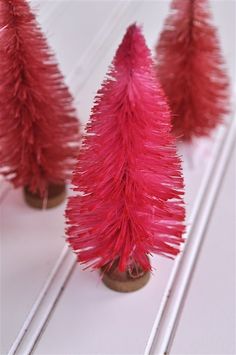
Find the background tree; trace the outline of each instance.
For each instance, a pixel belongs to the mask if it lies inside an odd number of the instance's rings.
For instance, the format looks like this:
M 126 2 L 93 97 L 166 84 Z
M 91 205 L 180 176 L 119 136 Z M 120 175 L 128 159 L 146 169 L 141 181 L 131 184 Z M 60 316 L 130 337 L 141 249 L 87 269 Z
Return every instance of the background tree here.
M 77 154 L 79 135 L 79 128 L 72 102 L 72 98 L 67 88 L 63 82 L 63 78 L 52 54 L 29 6 L 26 0 L 1 0 L 0 7 L 0 59 L 0 162 L 1 172 L 16 186 L 24 186 L 31 192 L 46 196 L 49 184 L 63 184 L 70 175 L 73 165 L 73 159 Z
M 158 43 L 156 47 L 157 63 L 156 68 L 157 76 L 167 96 L 173 115 L 173 129 L 177 136 L 189 141 L 194 136 L 205 136 L 209 135 L 212 129 L 222 122 L 223 116 L 229 111 L 229 83 L 228 78 L 225 72 L 223 59 L 220 50 L 216 27 L 212 26 L 212 21 L 208 1 L 206 0 L 173 0 L 171 6 L 170 14 L 167 18 Z

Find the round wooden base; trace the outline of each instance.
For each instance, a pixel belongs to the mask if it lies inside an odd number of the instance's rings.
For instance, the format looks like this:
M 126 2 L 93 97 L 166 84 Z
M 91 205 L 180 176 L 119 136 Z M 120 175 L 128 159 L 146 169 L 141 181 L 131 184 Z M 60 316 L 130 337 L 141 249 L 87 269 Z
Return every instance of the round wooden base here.
M 102 279 L 105 285 L 111 289 L 120 292 L 132 292 L 140 289 L 146 285 L 149 280 L 150 276 L 150 271 L 142 271 L 139 266 L 139 268 L 133 268 L 133 270 L 126 270 L 125 272 L 121 272 L 117 269 L 119 268 L 112 269 L 112 268 L 107 271 L 105 267 L 101 269 L 102 277 Z M 135 269 L 135 274 L 134 272 Z
M 65 200 L 66 194 L 66 188 L 65 184 L 61 185 L 49 184 L 48 189 L 48 197 L 44 199 L 41 198 L 38 193 L 33 193 L 29 191 L 27 187 L 24 188 L 24 194 L 25 200 L 29 206 L 39 209 L 45 208 L 47 209 L 55 207 L 59 205 Z

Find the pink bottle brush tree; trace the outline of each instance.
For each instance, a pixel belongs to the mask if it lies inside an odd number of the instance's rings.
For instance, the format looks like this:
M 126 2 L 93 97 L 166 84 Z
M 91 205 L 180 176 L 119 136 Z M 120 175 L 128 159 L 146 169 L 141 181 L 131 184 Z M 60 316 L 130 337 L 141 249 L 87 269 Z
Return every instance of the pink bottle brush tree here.
M 222 123 L 224 115 L 229 112 L 229 81 L 225 69 L 224 61 L 221 52 L 216 28 L 213 25 L 208 0 L 173 0 L 171 4 L 171 9 L 156 47 L 156 53 L 157 61 L 156 70 L 157 76 L 167 96 L 171 110 L 173 114 L 173 130 L 177 136 L 187 141 L 192 140 L 193 137 L 202 136 L 208 136 L 211 132 L 218 124 Z
M 78 121 L 72 103 L 72 98 L 66 86 L 63 82 L 63 78 L 52 54 L 29 6 L 26 0 L 1 0 L 0 5 L 0 97 L 0 173 L 4 174 L 16 187 L 23 186 L 28 192 L 28 197 L 32 199 L 35 194 L 42 198 L 51 193 L 55 195 L 59 186 L 63 186 L 73 167 L 74 159 L 77 155 L 79 136 L 79 130 Z
M 96 96 L 90 119 L 88 123 L 72 181 L 77 195 L 70 198 L 66 212 L 68 227 L 68 241 L 78 257 L 78 261 L 93 269 L 102 269 L 109 286 L 120 291 L 129 291 L 144 286 L 140 278 L 146 275 L 151 268 L 149 256 L 153 253 L 169 257 L 177 255 L 183 239 L 185 209 L 183 203 L 183 180 L 181 170 L 181 162 L 176 152 L 175 142 L 170 132 L 171 128 L 170 113 L 161 88 L 155 77 L 151 56 L 139 27 L 132 25 L 128 29 L 116 54 L 106 78 Z M 135 286 L 130 286 L 129 282 L 133 278 L 140 283 Z M 113 283 L 115 277 L 119 285 Z M 127 286 L 121 286 L 124 280 Z

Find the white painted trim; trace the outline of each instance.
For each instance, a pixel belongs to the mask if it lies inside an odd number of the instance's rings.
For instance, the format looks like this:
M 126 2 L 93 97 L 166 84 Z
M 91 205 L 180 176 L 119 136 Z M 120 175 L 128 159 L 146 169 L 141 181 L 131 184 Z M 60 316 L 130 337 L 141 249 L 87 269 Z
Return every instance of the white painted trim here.
M 27 317 L 22 327 L 9 352 L 8 355 L 21 354 L 29 354 L 32 350 L 41 332 L 41 331 L 47 320 L 51 310 L 54 306 L 63 289 L 64 285 L 70 274 L 75 264 L 75 256 L 69 251 L 67 246 L 65 246 L 57 262 L 45 284 L 32 308 Z
M 207 227 L 208 223 L 217 193 L 224 175 L 225 169 L 236 138 L 236 119 L 233 119 L 224 137 L 223 142 L 219 143 L 215 151 L 215 157 L 210 164 L 203 183 L 191 218 L 192 222 L 187 232 L 187 242 L 183 253 L 176 259 L 174 267 L 161 309 L 157 316 L 150 336 L 145 351 L 145 355 L 152 354 L 164 355 L 168 353 L 173 339 L 178 322 L 189 285 L 204 237 L 204 233 Z

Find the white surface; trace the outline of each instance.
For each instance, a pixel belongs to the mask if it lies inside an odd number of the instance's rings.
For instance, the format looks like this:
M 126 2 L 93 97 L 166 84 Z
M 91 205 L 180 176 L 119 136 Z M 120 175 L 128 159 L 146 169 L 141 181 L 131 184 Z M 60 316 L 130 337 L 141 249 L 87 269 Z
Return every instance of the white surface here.
M 109 16 L 118 3 L 117 1 L 112 2 L 102 1 L 70 1 L 45 0 L 43 1 L 38 0 L 36 1 L 31 1 L 32 8 L 37 16 L 37 19 L 40 23 L 49 43 L 55 52 L 58 61 L 64 75 L 68 76 L 75 67 L 80 59 L 84 54 L 96 35 L 103 26 Z M 92 21 L 88 25 L 88 18 Z
M 157 317 L 150 337 L 151 342 L 149 341 L 145 354 L 161 354 L 168 353 L 169 346 L 174 335 L 178 320 L 182 307 L 184 301 L 186 297 L 186 292 L 191 279 L 194 268 L 198 260 L 199 252 L 202 242 L 204 239 L 204 235 L 212 209 L 214 206 L 215 199 L 221 183 L 227 163 L 229 155 L 231 154 L 232 148 L 236 138 L 236 121 L 232 120 L 224 140 L 224 143 L 217 148 L 214 148 L 215 159 L 209 162 L 206 171 L 204 181 L 201 186 L 194 202 L 194 210 L 191 216 L 191 221 L 187 233 L 188 237 L 182 255 L 176 258 L 173 273 L 173 281 L 169 288 L 168 296 L 161 313 L 161 317 Z M 154 338 L 153 331 L 155 331 Z
M 143 24 L 148 46 L 153 47 L 168 10 L 169 1 L 135 1 L 131 2 L 125 1 L 37 1 L 40 11 L 40 19 L 59 60 L 62 69 L 76 96 L 76 101 L 80 117 L 83 123 L 87 121 L 94 96 L 102 81 L 116 49 L 121 40 L 127 26 L 134 21 Z M 146 289 L 135 295 L 127 296 L 127 304 L 132 305 L 130 313 L 124 297 L 118 302 L 121 308 L 114 311 L 116 323 L 112 319 L 113 303 L 117 301 L 118 295 L 109 296 L 110 292 L 100 284 L 94 285 L 96 274 L 80 273 L 78 267 L 69 282 L 69 286 L 56 308 L 56 318 L 60 325 L 64 322 L 63 315 L 72 318 L 72 322 L 68 321 L 68 329 L 64 330 L 68 341 L 67 346 L 77 352 L 77 341 L 81 343 L 81 349 L 86 349 L 86 334 L 91 334 L 89 320 L 86 329 L 78 325 L 81 315 L 91 321 L 95 343 L 88 344 L 93 348 L 96 344 L 101 345 L 98 337 L 108 342 L 107 346 L 110 350 L 109 342 L 118 341 L 119 339 L 107 338 L 101 325 L 101 319 L 95 319 L 92 310 L 99 311 L 96 306 L 97 297 L 102 310 L 110 309 L 110 313 L 104 318 L 111 321 L 112 329 L 121 332 L 121 339 L 126 343 L 117 348 L 122 350 L 126 344 L 131 351 L 144 348 L 166 287 L 173 263 L 172 261 L 160 259 L 158 272 Z M 48 242 L 46 233 L 42 239 L 36 239 L 38 232 L 32 219 L 32 228 L 25 237 L 29 239 L 29 243 L 11 243 L 6 232 L 3 237 L 8 250 L 4 252 L 3 266 L 5 283 L 5 295 L 9 293 L 9 300 L 1 307 L 2 315 L 8 318 L 2 328 L 6 332 L 1 341 L 4 345 L 4 352 L 8 349 L 19 331 L 50 274 L 61 251 L 64 244 L 63 237 L 63 218 L 60 211 L 60 217 L 49 221 L 58 231 L 53 238 L 61 242 Z M 235 1 L 212 1 L 216 23 L 219 27 L 222 42 L 231 75 L 235 78 L 235 46 L 233 45 L 235 37 Z M 189 158 L 191 152 L 182 146 L 185 156 L 185 172 L 187 176 L 187 191 L 188 213 L 192 210 L 194 202 L 207 161 L 203 162 L 203 157 L 208 156 L 209 145 L 203 143 L 193 158 Z M 37 320 L 37 326 L 29 327 L 25 341 L 25 349 L 33 342 L 49 314 L 60 288 L 57 282 L 52 284 L 45 296 L 45 300 L 35 316 Z M 25 215 L 25 210 L 19 211 L 20 194 L 16 190 L 8 208 L 8 217 L 18 211 L 19 216 L 15 216 L 17 223 L 12 219 L 7 228 L 11 236 L 13 227 L 16 238 L 26 232 L 26 228 L 17 230 L 17 224 L 23 222 L 18 217 L 23 213 L 23 218 L 33 218 Z M 44 336 L 50 334 L 61 343 L 61 348 L 68 354 L 63 344 L 65 337 L 52 318 Z M 43 350 L 45 355 L 54 349 L 55 344 L 51 344 L 51 338 L 45 337 L 35 352 Z M 143 327 L 137 326 L 136 310 L 138 305 L 143 309 L 142 317 Z M 123 309 L 130 317 L 127 322 L 129 329 L 123 327 L 120 314 Z M 57 278 L 63 286 L 64 270 L 59 268 Z M 25 251 L 21 245 L 27 246 L 30 257 L 28 261 L 24 256 Z M 49 217 L 41 221 L 40 232 L 44 227 Z M 40 242 L 38 248 L 31 236 Z M 91 306 L 91 311 L 83 309 L 87 305 Z M 20 259 L 24 259 L 22 265 L 18 267 Z M 145 312 L 144 306 L 147 302 L 149 307 Z M 19 276 L 23 268 L 25 276 Z M 16 280 L 15 286 L 8 280 Z M 80 282 L 84 289 L 78 288 Z M 73 338 L 69 333 L 69 328 L 72 332 Z M 56 350 L 61 353 L 60 346 Z M 191 168 L 193 162 L 195 169 Z M 76 332 L 77 327 L 81 333 Z
M 8 354 L 11 355 L 18 353 L 19 354 L 29 354 L 31 351 L 40 332 L 48 318 L 51 310 L 60 295 L 65 283 L 69 276 L 75 262 L 75 255 L 68 251 L 68 247 L 65 246 L 50 275 L 40 292 L 39 296 L 28 314 L 22 327 L 10 349 Z
M 206 233 L 199 260 L 196 268 L 179 323 L 172 347 L 170 353 L 172 355 L 183 355 L 220 354 L 224 355 L 229 354 L 236 354 L 236 217 L 236 151 L 234 148 L 234 154 L 231 158 L 224 182 L 220 192 Z
M 59 207 L 46 211 L 29 208 L 24 201 L 21 189 L 11 189 L 3 200 L 0 209 L 1 241 L 1 354 L 7 352 L 14 340 L 39 293 L 58 258 L 64 245 L 64 213 L 65 203 Z
M 162 259 L 157 262 L 159 273 L 154 276 L 151 282 L 143 289 L 138 292 L 130 294 L 123 294 L 117 293 L 106 288 L 100 281 L 98 273 L 84 272 L 77 266 L 75 271 L 69 281 L 67 286 L 39 344 L 34 353 L 39 354 L 133 354 L 137 354 L 144 351 L 145 342 L 148 338 L 150 330 L 150 325 L 153 322 L 158 305 L 161 301 L 162 295 L 165 289 L 166 281 L 171 270 L 172 261 Z

